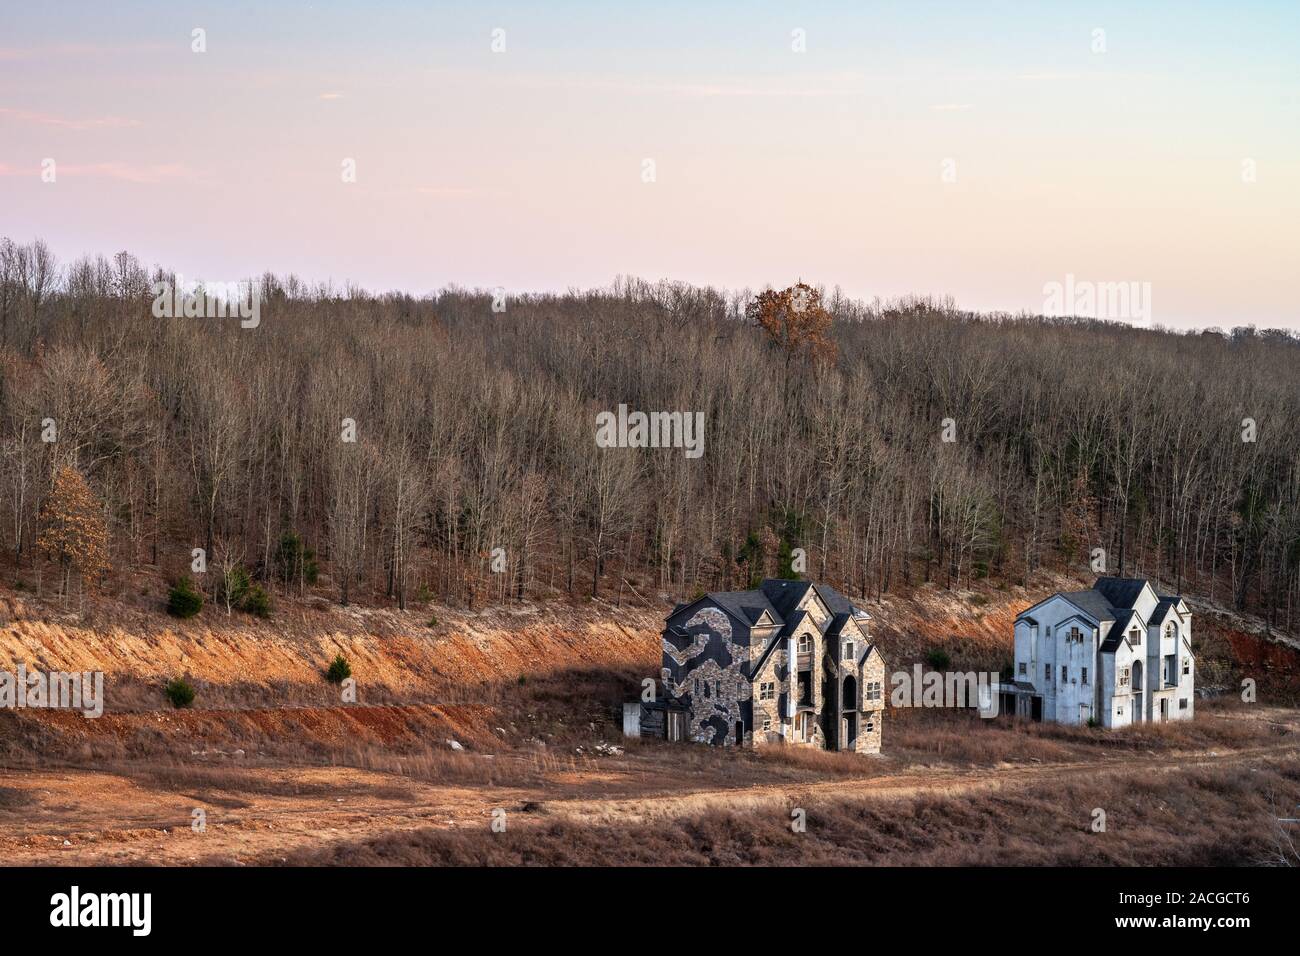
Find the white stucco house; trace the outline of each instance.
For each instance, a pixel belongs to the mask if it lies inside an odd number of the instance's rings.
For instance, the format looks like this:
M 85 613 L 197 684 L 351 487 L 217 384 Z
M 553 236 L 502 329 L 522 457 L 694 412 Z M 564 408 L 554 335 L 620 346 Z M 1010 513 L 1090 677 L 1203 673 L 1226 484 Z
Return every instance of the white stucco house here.
M 1160 595 L 1146 579 L 1102 577 L 1089 590 L 1057 593 L 1023 611 L 1014 621 L 1014 679 L 1001 682 L 1002 709 L 1019 716 L 1068 724 L 1086 724 L 1091 720 L 1110 729 L 1135 723 L 1191 719 L 1194 713 L 1194 659 L 1191 642 L 1191 612 L 1180 596 Z

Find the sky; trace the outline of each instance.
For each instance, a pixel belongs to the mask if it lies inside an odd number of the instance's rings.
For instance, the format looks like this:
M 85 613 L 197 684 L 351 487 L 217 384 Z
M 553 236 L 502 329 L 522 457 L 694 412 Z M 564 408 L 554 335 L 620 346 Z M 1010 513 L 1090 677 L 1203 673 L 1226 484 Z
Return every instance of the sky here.
M 1145 307 L 1117 317 L 1178 327 L 1300 326 L 1300 3 L 1251 0 L 1218 3 L 998 2 L 483 2 L 50 2 L 0 5 L 0 234 L 21 242 L 43 237 L 61 260 L 121 250 L 192 277 L 224 282 L 269 272 L 422 294 L 449 285 L 519 292 L 607 286 L 618 274 L 751 290 L 803 280 L 867 299 L 914 294 L 952 296 L 965 309 L 1043 312 L 1053 288 L 1128 283 Z

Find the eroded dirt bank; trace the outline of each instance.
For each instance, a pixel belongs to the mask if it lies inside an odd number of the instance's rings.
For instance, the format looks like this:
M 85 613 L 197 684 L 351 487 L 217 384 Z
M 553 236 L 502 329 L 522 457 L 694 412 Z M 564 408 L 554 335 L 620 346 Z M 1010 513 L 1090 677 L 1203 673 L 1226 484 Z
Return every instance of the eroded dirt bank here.
M 128 611 L 89 615 L 89 620 L 11 595 L 0 600 L 0 669 L 15 669 L 19 663 L 46 670 L 102 671 L 106 678 L 159 683 L 181 674 L 208 684 L 277 690 L 289 685 L 318 686 L 332 657 L 340 653 L 349 661 L 360 688 L 396 693 L 437 693 L 450 687 L 487 683 L 577 668 L 636 667 L 651 673 L 658 666 L 660 615 L 657 609 L 597 605 L 506 608 L 473 613 L 437 608 L 434 624 L 427 613 L 296 605 L 263 622 L 238 613 L 230 618 L 210 610 L 192 621 L 177 621 L 163 615 Z

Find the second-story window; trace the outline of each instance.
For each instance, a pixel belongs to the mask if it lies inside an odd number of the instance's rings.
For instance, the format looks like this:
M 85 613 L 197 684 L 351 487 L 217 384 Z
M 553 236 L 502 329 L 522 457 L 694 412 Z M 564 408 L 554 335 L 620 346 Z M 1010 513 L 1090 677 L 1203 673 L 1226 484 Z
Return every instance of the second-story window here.
M 1064 685 L 1068 680 L 1068 669 L 1066 665 L 1061 665 L 1061 681 Z
M 812 652 L 812 639 L 810 635 L 804 634 L 799 638 L 798 647 L 798 653 L 803 654 Z
M 1069 634 L 1069 640 L 1072 642 L 1082 643 L 1082 631 L 1077 627 L 1071 627 Z
M 1027 676 L 1027 662 L 1020 662 L 1018 666 L 1018 674 Z
M 775 682 L 762 682 L 760 685 L 760 700 L 771 700 L 775 698 Z
M 855 647 L 853 642 L 849 641 L 844 644 L 843 651 L 843 661 L 853 661 L 855 657 Z
M 1081 684 L 1086 685 L 1088 684 L 1088 669 L 1085 667 L 1081 669 L 1081 675 L 1080 680 Z
M 1051 680 L 1051 664 L 1044 664 L 1044 678 L 1047 682 Z

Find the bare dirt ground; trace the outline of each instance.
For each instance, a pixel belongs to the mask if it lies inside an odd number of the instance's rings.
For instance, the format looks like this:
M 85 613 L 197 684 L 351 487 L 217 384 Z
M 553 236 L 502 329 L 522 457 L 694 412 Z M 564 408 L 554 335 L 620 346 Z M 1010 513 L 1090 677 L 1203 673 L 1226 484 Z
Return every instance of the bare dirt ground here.
M 392 755 L 388 770 L 351 766 L 287 766 L 266 756 L 204 753 L 166 763 L 125 760 L 111 769 L 75 766 L 8 769 L 0 780 L 0 858 L 10 865 L 255 864 L 348 860 L 350 847 L 443 831 L 484 842 L 501 839 L 491 828 L 494 812 L 503 810 L 512 841 L 527 843 L 530 834 L 566 824 L 609 831 L 695 820 L 720 812 L 750 820 L 756 828 L 788 829 L 791 808 L 872 803 L 906 809 L 922 800 L 1006 799 L 1013 793 L 1066 793 L 1071 785 L 1126 787 L 1138 779 L 1146 789 L 1192 772 L 1246 778 L 1259 771 L 1294 773 L 1300 766 L 1300 714 L 1290 709 L 1258 707 L 1252 710 L 1212 711 L 1198 718 L 1196 732 L 1162 731 L 1152 750 L 1143 739 L 1118 744 L 1067 732 L 1058 739 L 1027 737 L 1023 727 L 975 721 L 963 729 L 976 747 L 954 760 L 934 760 L 905 746 L 919 731 L 903 732 L 901 753 L 878 758 L 820 755 L 716 753 L 711 748 L 642 744 L 616 756 L 479 750 L 442 756 Z M 980 733 L 995 741 L 1009 734 L 1026 737 L 1022 760 L 981 764 Z M 1046 760 L 1032 756 L 1039 740 L 1060 748 L 1066 759 Z M 206 816 L 202 830 L 192 825 L 196 808 Z

